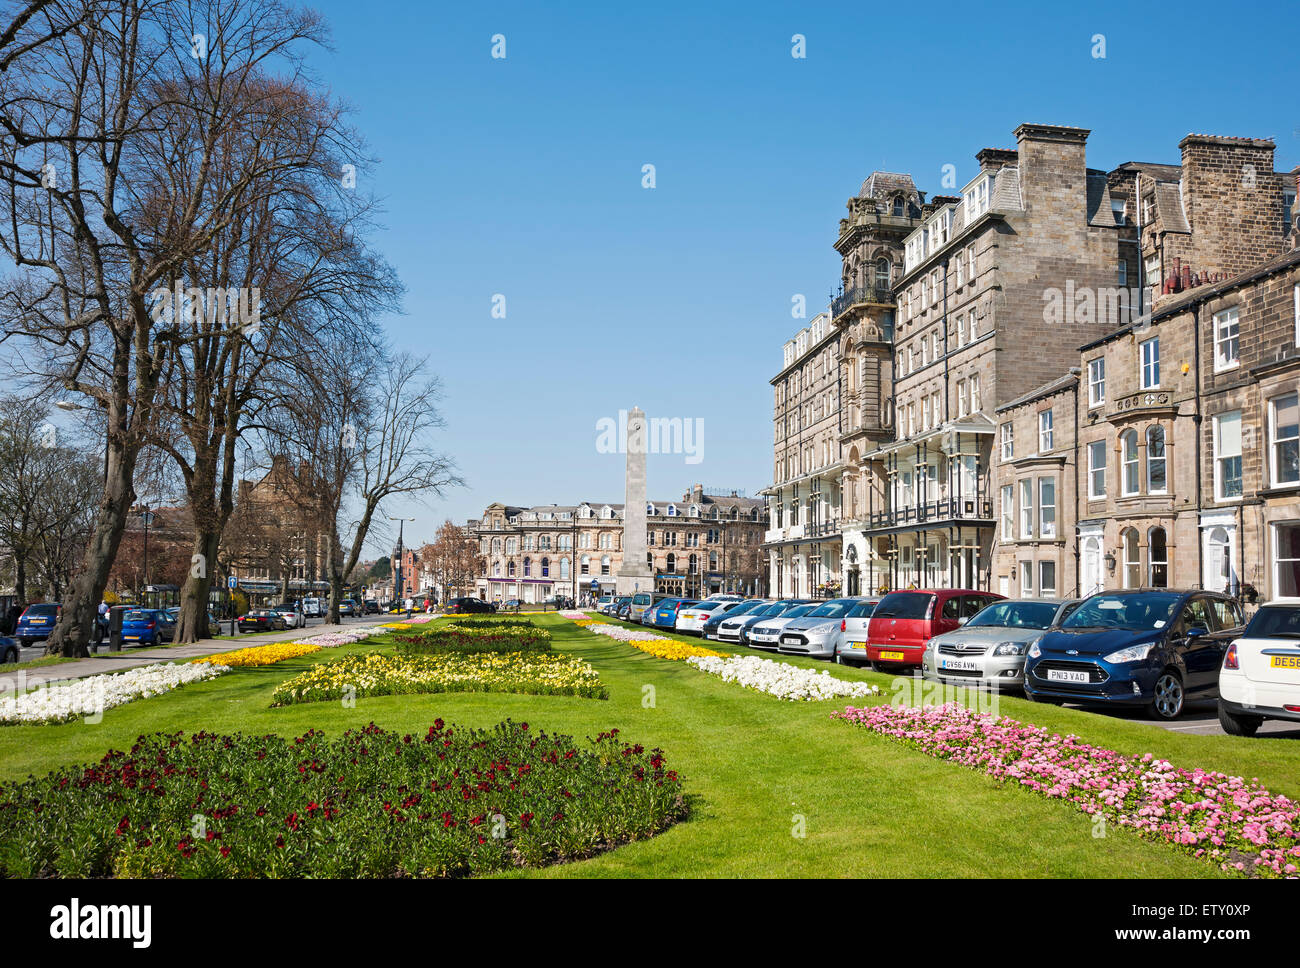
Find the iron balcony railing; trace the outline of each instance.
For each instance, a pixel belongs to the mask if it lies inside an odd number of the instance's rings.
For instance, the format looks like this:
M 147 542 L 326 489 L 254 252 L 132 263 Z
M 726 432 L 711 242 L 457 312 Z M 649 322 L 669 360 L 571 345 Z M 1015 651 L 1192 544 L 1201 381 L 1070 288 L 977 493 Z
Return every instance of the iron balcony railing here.
M 832 319 L 836 319 L 854 305 L 872 302 L 893 305 L 893 299 L 888 288 L 873 286 L 856 287 L 846 291 L 832 301 Z
M 993 520 L 992 501 L 972 499 L 934 501 L 868 514 L 869 527 L 888 527 L 933 521 L 956 520 Z

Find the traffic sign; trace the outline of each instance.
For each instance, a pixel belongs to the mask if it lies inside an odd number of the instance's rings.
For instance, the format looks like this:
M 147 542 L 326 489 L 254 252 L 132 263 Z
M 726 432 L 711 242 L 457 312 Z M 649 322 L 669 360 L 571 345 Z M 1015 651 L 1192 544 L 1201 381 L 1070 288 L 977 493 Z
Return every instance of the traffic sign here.
M 227 585 L 229 589 L 233 590 L 238 587 L 238 578 L 234 575 L 230 575 L 227 580 Z

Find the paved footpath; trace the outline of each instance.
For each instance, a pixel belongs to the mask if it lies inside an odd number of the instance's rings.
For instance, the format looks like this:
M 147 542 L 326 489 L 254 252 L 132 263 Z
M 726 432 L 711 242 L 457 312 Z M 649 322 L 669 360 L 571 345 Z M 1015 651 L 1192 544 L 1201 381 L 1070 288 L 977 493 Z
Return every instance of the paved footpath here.
M 129 668 L 164 662 L 183 661 L 201 656 L 277 642 L 291 641 L 325 632 L 338 631 L 351 627 L 374 625 L 401 620 L 400 616 L 372 616 L 347 620 L 341 625 L 319 624 L 300 629 L 266 633 L 248 633 L 229 638 L 201 640 L 197 643 L 158 648 L 148 648 L 109 654 L 102 653 L 78 660 L 4 672 L 5 666 L 0 665 L 0 691 L 14 688 L 20 676 L 28 687 L 36 677 L 43 681 L 77 679 L 104 673 L 119 672 Z M 24 650 L 23 660 L 44 656 L 43 646 L 37 646 Z

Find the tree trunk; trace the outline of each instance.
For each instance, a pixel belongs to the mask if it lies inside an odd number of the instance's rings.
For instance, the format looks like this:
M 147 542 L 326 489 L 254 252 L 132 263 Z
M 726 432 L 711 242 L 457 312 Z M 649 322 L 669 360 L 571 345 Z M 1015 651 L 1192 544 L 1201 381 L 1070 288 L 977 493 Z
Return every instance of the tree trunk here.
M 330 585 L 330 601 L 327 621 L 332 624 L 341 624 L 340 607 L 343 580 L 342 557 L 341 543 L 336 533 L 332 530 L 327 555 L 327 568 Z
M 130 507 L 135 497 L 132 485 L 134 473 L 135 453 L 125 454 L 120 447 L 112 447 L 104 494 L 84 557 L 82 569 L 72 584 L 59 621 L 46 645 L 47 654 L 68 657 L 81 657 L 90 655 L 87 647 L 92 637 L 97 607 L 100 602 L 125 529 Z
M 174 641 L 181 643 L 191 643 L 208 637 L 208 613 L 211 584 L 208 568 L 216 562 L 221 533 L 196 529 L 194 544 L 194 561 L 182 590 L 181 601 Z

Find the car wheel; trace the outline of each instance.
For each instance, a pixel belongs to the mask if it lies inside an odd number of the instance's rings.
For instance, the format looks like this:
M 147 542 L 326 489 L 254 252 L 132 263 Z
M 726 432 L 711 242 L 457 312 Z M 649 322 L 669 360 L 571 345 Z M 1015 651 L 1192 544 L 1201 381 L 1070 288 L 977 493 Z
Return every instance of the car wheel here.
M 31 646 L 34 640 L 27 638 L 19 638 L 19 643 L 22 648 L 27 648 Z
M 1157 680 L 1154 691 L 1154 696 L 1150 704 L 1150 710 L 1155 717 L 1167 721 L 1176 719 L 1182 711 L 1184 700 L 1183 684 L 1177 672 L 1171 668 L 1163 671 Z
M 15 647 L 10 647 L 5 652 L 3 660 L 6 663 L 17 663 L 19 660 L 19 650 Z
M 1234 714 L 1227 709 L 1221 700 L 1218 705 L 1218 716 L 1220 725 L 1227 735 L 1254 737 L 1263 721 L 1263 717 Z
M 886 664 L 877 660 L 870 660 L 869 663 L 872 670 L 881 673 L 887 672 L 887 668 Z

